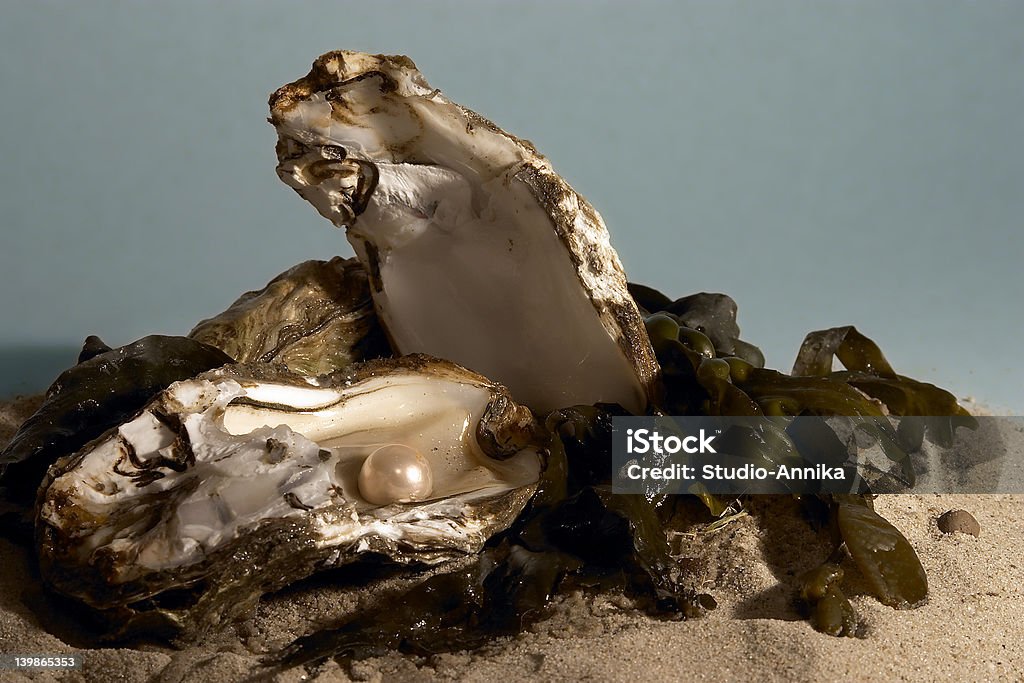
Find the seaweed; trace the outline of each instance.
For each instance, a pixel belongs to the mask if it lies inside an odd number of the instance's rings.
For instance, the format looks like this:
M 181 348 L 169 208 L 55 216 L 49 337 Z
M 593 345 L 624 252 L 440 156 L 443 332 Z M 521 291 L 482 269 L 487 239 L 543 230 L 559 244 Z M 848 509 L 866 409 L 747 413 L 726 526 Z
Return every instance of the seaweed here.
M 852 496 L 835 496 L 836 518 L 840 534 L 850 555 L 864 578 L 868 581 L 872 594 L 884 604 L 894 607 L 903 608 L 921 603 L 927 595 L 927 578 L 917 555 L 908 541 L 899 531 L 873 510 L 870 499 Z
M 735 307 L 725 295 L 695 295 L 674 301 L 652 288 L 631 284 L 631 290 L 646 315 L 647 329 L 663 371 L 662 411 L 672 414 L 795 416 L 853 416 L 855 427 L 872 435 L 890 460 L 900 465 L 903 479 L 896 484 L 912 487 L 915 475 L 907 451 L 916 450 L 926 438 L 947 447 L 957 427 L 977 428 L 977 422 L 950 393 L 938 387 L 897 374 L 876 343 L 850 325 L 808 333 L 800 348 L 791 375 L 764 368 L 760 351 L 740 340 Z M 830 635 L 856 635 L 857 617 L 842 588 L 844 573 L 838 562 L 849 555 L 873 595 L 884 604 L 903 608 L 921 603 L 927 597 L 927 578 L 916 552 L 900 531 L 873 510 L 870 487 L 860 480 L 862 495 L 829 495 L 824 497 L 835 534 L 836 549 L 829 561 L 802 576 L 799 599 L 810 607 L 812 625 Z M 829 442 L 820 435 L 801 434 L 789 429 L 783 440 L 751 439 L 743 446 L 755 452 L 750 455 L 776 462 L 791 448 L 797 454 L 813 445 L 817 462 L 829 457 L 819 449 Z M 720 500 L 701 496 L 712 512 L 721 509 Z M 902 416 L 924 416 L 925 420 L 899 421 Z M 832 370 L 836 359 L 846 370 Z
M 908 416 L 949 417 L 935 423 L 936 437 L 942 445 L 950 444 L 945 438 L 951 431 L 940 431 L 940 425 L 945 424 L 952 430 L 959 426 L 977 429 L 977 421 L 960 405 L 952 394 L 934 385 L 897 374 L 874 342 L 850 325 L 810 333 L 804 338 L 792 371 L 793 376 L 820 376 L 844 383 L 882 402 L 893 415 Z M 839 360 L 847 371 L 832 371 L 833 359 Z
M 842 588 L 845 572 L 841 565 L 848 557 L 867 584 L 870 592 L 883 604 L 900 609 L 914 607 L 924 602 L 927 596 L 928 586 L 926 574 L 914 549 L 900 531 L 874 511 L 871 496 L 835 495 L 830 499 L 830 514 L 837 545 L 831 557 L 821 565 L 807 572 L 799 578 L 799 600 L 806 607 L 811 623 L 817 630 L 833 636 L 856 636 L 860 627 L 855 612 Z

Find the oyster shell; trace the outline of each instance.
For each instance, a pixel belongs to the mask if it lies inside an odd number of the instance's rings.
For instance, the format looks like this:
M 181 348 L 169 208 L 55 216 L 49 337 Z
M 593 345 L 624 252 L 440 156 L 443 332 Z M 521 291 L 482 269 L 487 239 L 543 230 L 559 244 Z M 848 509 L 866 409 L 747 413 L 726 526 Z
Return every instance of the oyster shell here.
M 263 289 L 242 294 L 226 311 L 198 323 L 188 336 L 193 339 L 217 347 L 239 362 L 277 362 L 300 374 L 317 375 L 331 373 L 357 361 L 392 355 L 374 312 L 367 277 L 357 260 L 335 257 L 328 261 L 310 260 L 299 264 L 271 280 Z
M 348 239 L 369 274 L 377 312 L 397 353 L 421 352 L 450 359 L 507 385 L 515 397 L 540 413 L 575 404 L 615 402 L 636 413 L 644 410 L 659 369 L 600 214 L 563 180 L 529 142 L 505 133 L 491 122 L 432 89 L 409 58 L 334 51 L 317 59 L 308 75 L 281 88 L 270 97 L 271 120 L 278 132 L 278 176 L 336 225 L 346 227 Z
M 37 515 L 40 567 L 47 584 L 100 610 L 114 610 L 120 620 L 145 614 L 187 629 L 216 623 L 251 606 L 260 594 L 280 588 L 321 568 L 345 564 L 366 553 L 381 553 L 396 562 L 434 564 L 478 551 L 489 537 L 512 523 L 536 489 L 546 436 L 528 409 L 511 401 L 505 389 L 452 363 L 421 355 L 357 364 L 349 372 L 313 380 L 270 365 L 228 366 L 170 386 L 132 419 L 51 468 Z M 399 471 L 378 451 L 398 451 Z

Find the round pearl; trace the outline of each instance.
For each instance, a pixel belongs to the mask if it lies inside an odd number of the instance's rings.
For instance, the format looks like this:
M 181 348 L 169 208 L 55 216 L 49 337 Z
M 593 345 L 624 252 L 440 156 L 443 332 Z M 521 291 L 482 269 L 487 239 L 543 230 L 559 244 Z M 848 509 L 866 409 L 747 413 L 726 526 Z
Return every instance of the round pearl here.
M 431 494 L 433 485 L 430 467 L 425 457 L 413 448 L 400 444 L 389 444 L 377 448 L 366 458 L 359 473 L 358 484 L 361 495 L 368 501 L 377 505 L 423 500 Z

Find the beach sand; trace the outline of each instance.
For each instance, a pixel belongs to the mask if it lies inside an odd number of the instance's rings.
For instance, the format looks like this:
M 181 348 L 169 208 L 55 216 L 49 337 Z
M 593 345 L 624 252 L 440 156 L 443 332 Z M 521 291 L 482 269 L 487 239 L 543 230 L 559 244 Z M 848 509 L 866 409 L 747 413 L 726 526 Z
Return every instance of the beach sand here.
M 829 552 L 827 538 L 798 517 L 794 501 L 781 497 L 752 499 L 747 514 L 711 533 L 695 527 L 672 534 L 673 547 L 692 567 L 694 585 L 714 596 L 719 606 L 699 620 L 662 622 L 642 614 L 623 595 L 571 593 L 556 599 L 549 616 L 518 637 L 497 641 L 480 651 L 421 658 L 394 653 L 342 667 L 332 661 L 312 673 L 296 668 L 273 676 L 278 681 L 518 681 L 522 680 L 615 681 L 733 680 L 786 681 L 1024 681 L 1024 499 L 1021 495 L 890 495 L 877 498 L 876 509 L 908 537 L 927 570 L 930 588 L 927 604 L 911 610 L 894 610 L 863 594 L 851 598 L 863 625 L 861 638 L 834 638 L 815 632 L 793 607 L 795 576 L 821 562 Z M 347 587 L 331 576 L 309 579 L 261 601 L 255 615 L 184 651 L 151 644 L 132 649 L 82 649 L 82 624 L 57 607 L 41 587 L 27 549 L 0 538 L 0 653 L 38 654 L 81 653 L 83 668 L 64 672 L 0 671 L 0 681 L 238 681 L 260 672 L 258 657 L 355 610 L 362 609 L 416 579 L 399 576 L 360 587 Z M 949 509 L 967 509 L 981 524 L 980 536 L 940 533 L 935 519 Z M 32 399 L 0 406 L 0 443 L 4 443 L 34 407 Z M 1012 448 L 1024 449 L 1024 434 L 1012 427 L 1002 440 Z

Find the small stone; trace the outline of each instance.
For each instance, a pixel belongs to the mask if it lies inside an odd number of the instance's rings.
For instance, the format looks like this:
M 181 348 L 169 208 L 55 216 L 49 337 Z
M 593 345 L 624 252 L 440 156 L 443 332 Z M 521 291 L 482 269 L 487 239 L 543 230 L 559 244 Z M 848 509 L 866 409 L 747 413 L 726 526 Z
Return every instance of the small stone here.
M 980 525 L 974 517 L 968 512 L 964 510 L 950 510 L 941 515 L 937 520 L 938 528 L 944 533 L 950 534 L 958 532 L 972 535 L 978 537 L 980 533 Z

